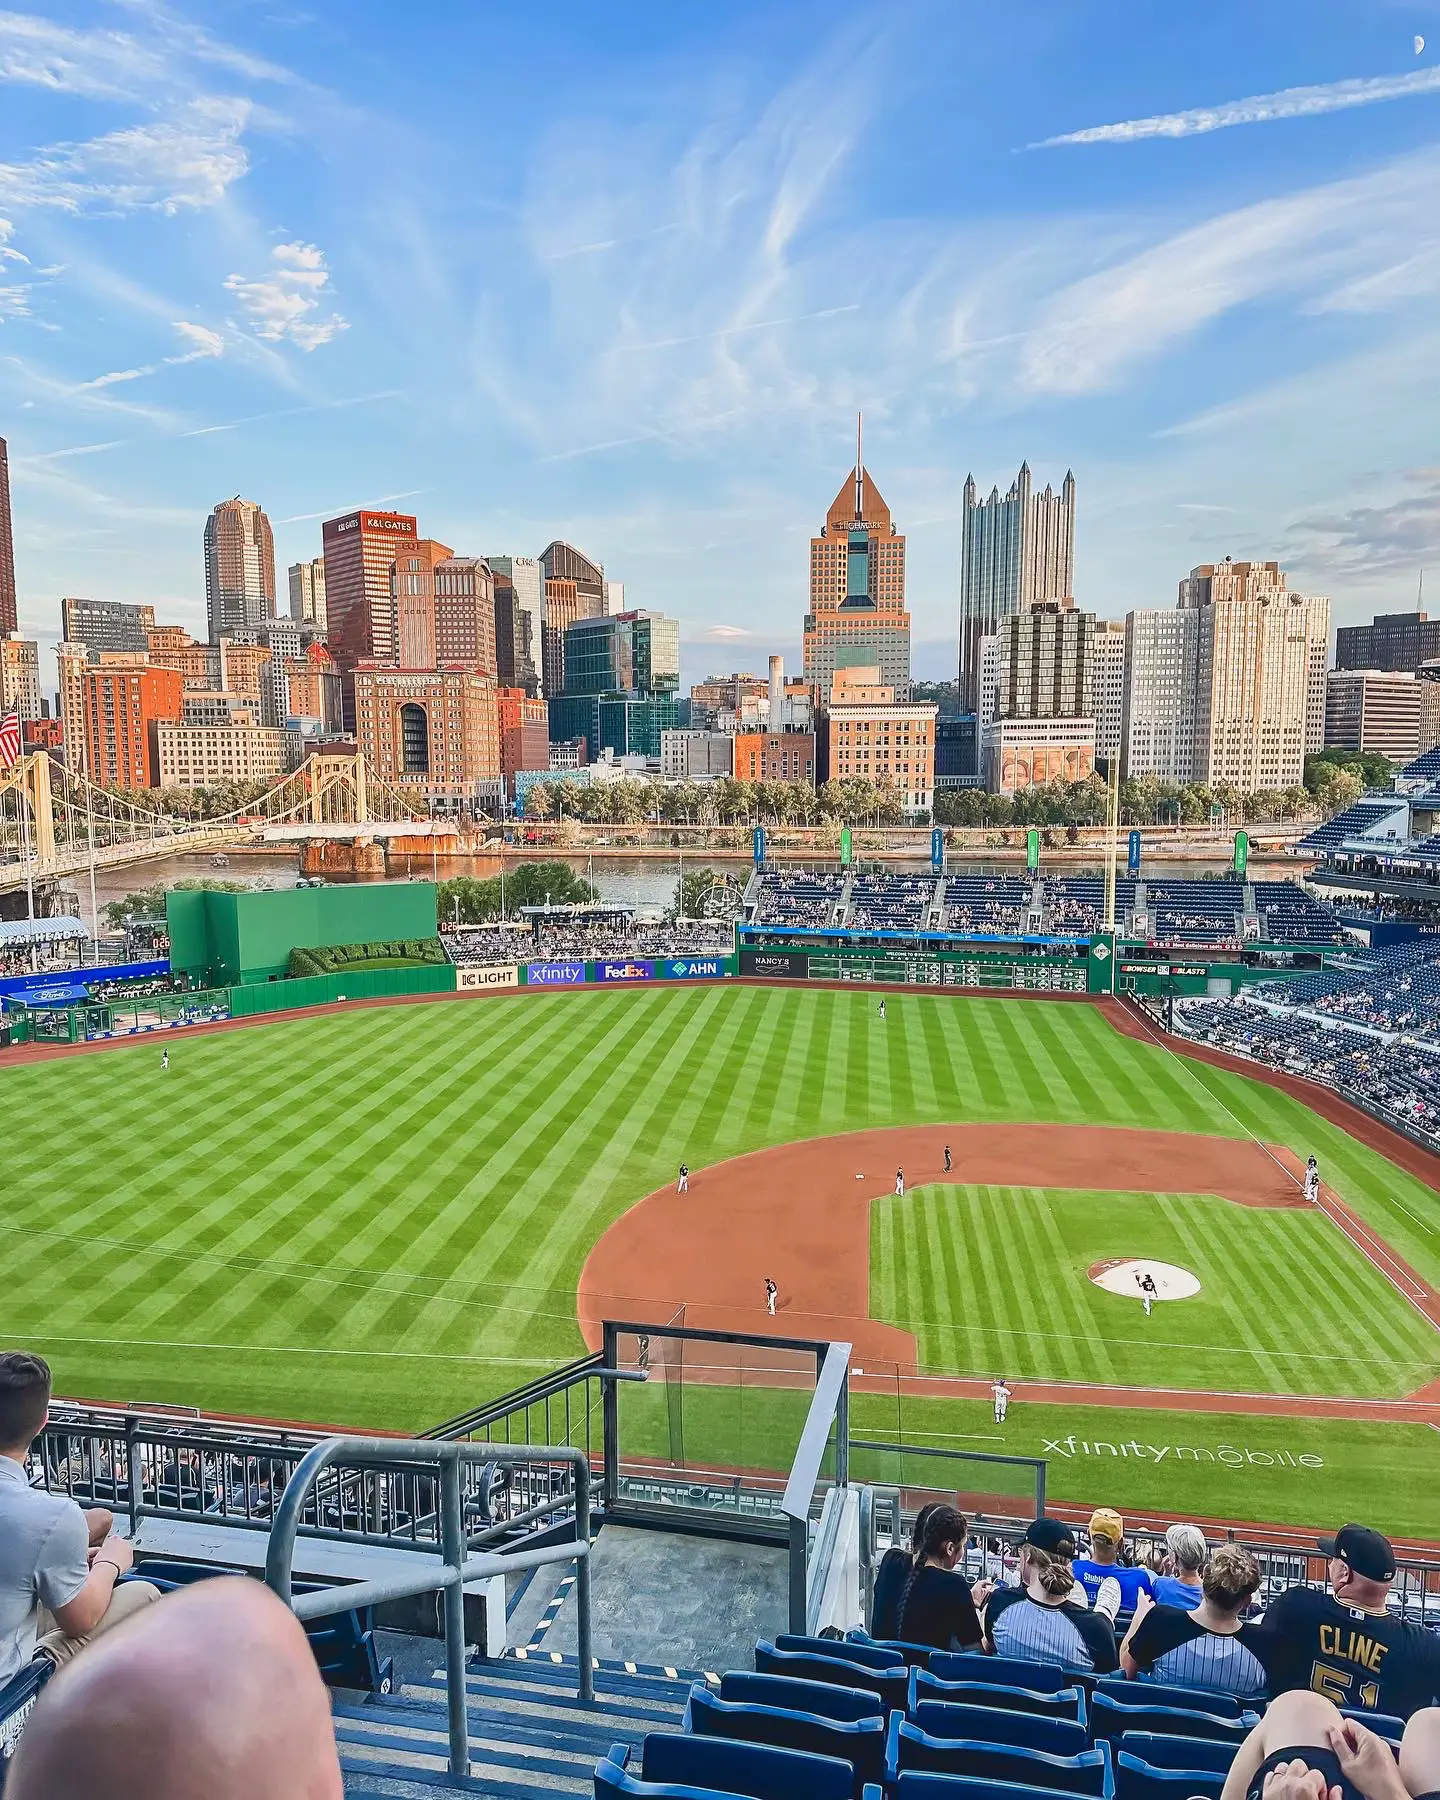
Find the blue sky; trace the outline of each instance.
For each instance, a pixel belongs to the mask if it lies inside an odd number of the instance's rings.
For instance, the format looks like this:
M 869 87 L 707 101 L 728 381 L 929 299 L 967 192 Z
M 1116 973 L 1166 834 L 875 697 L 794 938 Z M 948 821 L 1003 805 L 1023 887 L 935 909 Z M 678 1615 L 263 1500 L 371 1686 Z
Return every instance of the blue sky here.
M 1077 599 L 1105 616 L 1172 602 L 1180 574 L 1224 554 L 1280 557 L 1301 587 L 1332 594 L 1338 621 L 1412 607 L 1421 564 L 1440 595 L 1440 0 L 1215 0 L 1203 7 L 1022 0 L 998 4 L 629 4 L 219 0 L 189 11 L 148 0 L 58 1 L 39 13 L 0 10 L 0 434 L 10 439 L 22 627 L 53 641 L 62 592 L 144 601 L 203 634 L 202 520 L 215 501 L 240 492 L 269 510 L 281 565 L 320 551 L 320 519 L 353 504 L 395 504 L 460 551 L 537 553 L 552 536 L 572 539 L 627 584 L 627 600 L 682 619 L 686 678 L 799 651 L 809 539 L 846 472 L 862 407 L 868 465 L 907 535 L 917 674 L 953 668 L 960 489 L 967 471 L 1003 490 L 1026 456 L 1040 483 L 1077 473 Z

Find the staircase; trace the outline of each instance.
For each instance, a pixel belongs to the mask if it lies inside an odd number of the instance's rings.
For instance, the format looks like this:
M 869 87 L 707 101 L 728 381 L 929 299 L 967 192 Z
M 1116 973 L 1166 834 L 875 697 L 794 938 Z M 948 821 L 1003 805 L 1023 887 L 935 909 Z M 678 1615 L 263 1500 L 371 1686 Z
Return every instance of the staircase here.
M 347 1794 L 402 1796 L 466 1792 L 506 1800 L 532 1800 L 533 1796 L 591 1796 L 594 1766 L 616 1741 L 637 1746 L 648 1732 L 678 1731 L 691 1682 L 708 1678 L 701 1672 L 606 1660 L 596 1662 L 594 1705 L 582 1705 L 576 1695 L 578 1677 L 575 1659 L 541 1651 L 475 1663 L 466 1674 L 472 1774 L 463 1789 L 449 1778 L 444 1672 L 363 1703 L 335 1703 L 334 1722 Z

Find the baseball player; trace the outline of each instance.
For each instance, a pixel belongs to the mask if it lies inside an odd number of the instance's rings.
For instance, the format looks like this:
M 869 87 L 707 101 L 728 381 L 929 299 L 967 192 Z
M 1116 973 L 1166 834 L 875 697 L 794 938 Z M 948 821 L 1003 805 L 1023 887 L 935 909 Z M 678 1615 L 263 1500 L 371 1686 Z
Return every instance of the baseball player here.
M 944 1147 L 944 1169 L 947 1174 L 952 1171 L 952 1154 L 950 1146 L 947 1143 Z
M 778 1293 L 778 1287 L 771 1277 L 766 1277 L 764 1282 L 767 1310 L 770 1316 L 775 1316 Z
M 679 1168 L 677 1190 L 680 1194 L 688 1192 L 688 1165 L 682 1162 Z
M 169 1057 L 168 1046 L 162 1050 L 162 1071 L 168 1070 L 169 1064 Z
M 1318 1204 L 1319 1200 L 1320 1181 L 1317 1160 L 1313 1154 L 1308 1158 L 1304 1175 L 1304 1196 L 1307 1203 Z
M 996 1380 L 991 1389 L 994 1403 L 994 1420 L 998 1425 L 1005 1422 L 1012 1391 L 1002 1376 Z
M 896 1196 L 903 1197 L 905 1192 L 903 1169 L 897 1168 L 894 1191 Z
M 1146 1317 L 1151 1316 L 1155 1299 L 1158 1298 L 1158 1288 L 1150 1271 L 1147 1269 L 1136 1274 L 1137 1283 L 1140 1289 Z
M 878 1016 L 883 1021 L 886 1017 L 886 1003 L 883 997 L 878 1006 Z

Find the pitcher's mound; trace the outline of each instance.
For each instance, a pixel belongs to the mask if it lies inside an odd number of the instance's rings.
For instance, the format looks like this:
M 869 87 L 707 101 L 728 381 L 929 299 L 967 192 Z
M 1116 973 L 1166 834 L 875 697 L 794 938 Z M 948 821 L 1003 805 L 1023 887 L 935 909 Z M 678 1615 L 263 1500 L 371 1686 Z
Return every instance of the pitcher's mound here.
M 1145 1259 L 1103 1261 L 1093 1265 L 1089 1271 L 1090 1280 L 1106 1291 L 1134 1299 L 1142 1297 L 1139 1279 L 1148 1271 L 1158 1291 L 1154 1298 L 1167 1302 L 1192 1297 L 1200 1292 L 1201 1283 L 1193 1273 L 1181 1267 Z

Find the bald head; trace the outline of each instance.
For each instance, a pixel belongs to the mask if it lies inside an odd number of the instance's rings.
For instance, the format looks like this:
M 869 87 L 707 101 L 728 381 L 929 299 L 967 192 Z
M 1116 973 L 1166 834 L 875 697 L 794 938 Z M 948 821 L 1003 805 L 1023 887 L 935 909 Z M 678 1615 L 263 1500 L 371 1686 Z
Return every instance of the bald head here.
M 301 1626 L 261 1582 L 244 1578 L 218 1578 L 177 1591 L 98 1639 L 48 1684 L 24 1732 L 7 1786 L 6 1800 L 252 1800 L 341 1800 L 342 1786 L 327 1694 Z

